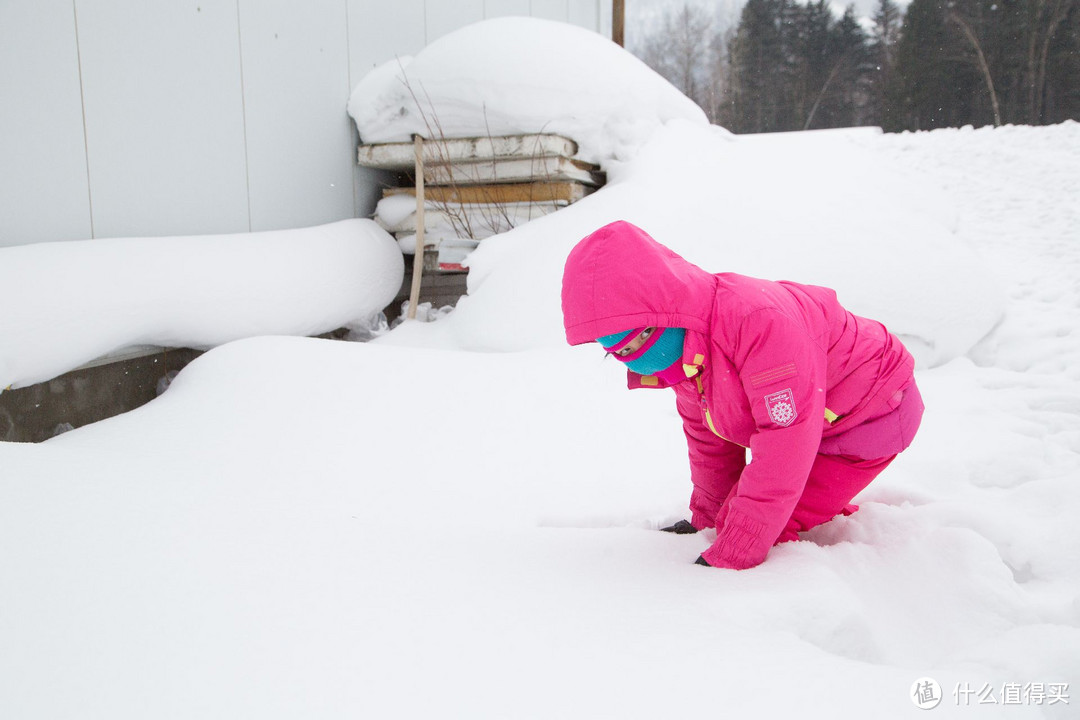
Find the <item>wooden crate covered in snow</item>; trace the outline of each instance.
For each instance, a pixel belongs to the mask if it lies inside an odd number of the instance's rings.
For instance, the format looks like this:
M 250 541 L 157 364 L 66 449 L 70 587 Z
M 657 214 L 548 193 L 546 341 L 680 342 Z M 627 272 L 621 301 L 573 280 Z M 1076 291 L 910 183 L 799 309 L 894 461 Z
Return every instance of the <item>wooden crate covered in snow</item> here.
M 575 182 L 592 187 L 603 185 L 606 179 L 598 166 L 573 159 L 578 147 L 573 141 L 556 135 L 524 135 L 518 136 L 426 140 L 423 145 L 423 161 L 425 172 L 425 184 L 446 186 L 496 183 Z M 359 165 L 373 168 L 411 173 L 415 166 L 415 150 L 413 142 L 360 145 L 358 152 Z
M 358 150 L 359 165 L 400 173 L 410 185 L 385 189 L 374 219 L 397 238 L 405 252 L 415 252 L 419 208 L 416 197 L 418 178 L 423 188 L 423 242 L 426 247 L 424 273 L 464 272 L 463 260 L 482 240 L 548 214 L 581 199 L 605 183 L 605 175 L 599 166 L 574 159 L 578 149 L 574 140 L 551 134 L 425 140 L 418 146 L 416 142 L 361 145 Z

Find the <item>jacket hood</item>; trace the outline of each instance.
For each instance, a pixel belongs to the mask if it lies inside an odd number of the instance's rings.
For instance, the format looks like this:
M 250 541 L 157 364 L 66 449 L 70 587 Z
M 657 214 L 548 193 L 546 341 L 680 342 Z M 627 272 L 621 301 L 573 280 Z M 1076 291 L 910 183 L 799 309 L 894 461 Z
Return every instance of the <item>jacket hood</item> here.
M 567 342 L 572 345 L 591 342 L 600 337 L 635 328 L 648 326 L 684 328 L 699 333 L 708 333 L 715 286 L 715 277 L 655 241 L 643 230 L 628 222 L 618 221 L 605 226 L 587 236 L 574 247 L 565 264 L 562 289 L 562 305 Z

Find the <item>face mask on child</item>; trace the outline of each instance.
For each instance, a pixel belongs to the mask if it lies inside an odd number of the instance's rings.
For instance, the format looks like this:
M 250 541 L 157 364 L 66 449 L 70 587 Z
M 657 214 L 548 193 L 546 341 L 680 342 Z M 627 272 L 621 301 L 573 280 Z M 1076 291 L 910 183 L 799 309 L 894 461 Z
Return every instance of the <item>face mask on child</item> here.
M 668 328 L 646 327 L 613 334 L 598 338 L 598 342 L 610 353 L 634 372 L 643 375 L 653 375 L 659 377 L 670 385 L 686 379 L 681 362 L 685 337 L 685 330 L 681 328 Z

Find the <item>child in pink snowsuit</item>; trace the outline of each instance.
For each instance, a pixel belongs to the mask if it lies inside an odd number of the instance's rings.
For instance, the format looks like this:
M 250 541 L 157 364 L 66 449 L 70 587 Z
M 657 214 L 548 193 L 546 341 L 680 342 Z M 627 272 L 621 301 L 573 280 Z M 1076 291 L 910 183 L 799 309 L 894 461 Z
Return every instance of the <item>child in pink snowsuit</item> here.
M 571 345 L 597 341 L 628 367 L 629 388 L 673 388 L 688 444 L 693 490 L 690 501 L 691 518 L 664 530 L 687 533 L 715 526 L 718 537 L 697 563 L 742 570 L 763 563 L 771 545 L 798 538 L 798 533 L 858 508 L 849 502 L 913 441 L 924 407 L 913 377 L 913 359 L 900 341 L 877 322 L 853 315 L 839 304 L 834 291 L 821 287 L 756 279 L 731 273 L 710 274 L 682 258 L 628 222 L 614 222 L 585 237 L 570 253 L 564 270 L 562 300 L 566 338 Z

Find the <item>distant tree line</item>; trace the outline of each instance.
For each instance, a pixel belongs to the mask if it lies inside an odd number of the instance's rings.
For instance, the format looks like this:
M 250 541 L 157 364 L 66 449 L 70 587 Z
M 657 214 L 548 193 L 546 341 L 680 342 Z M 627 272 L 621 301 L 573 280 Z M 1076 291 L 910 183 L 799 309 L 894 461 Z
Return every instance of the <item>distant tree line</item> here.
M 872 18 L 859 20 L 851 6 L 838 18 L 824 0 L 747 0 L 736 23 L 722 27 L 719 18 L 701 6 L 688 4 L 669 12 L 634 51 L 703 108 L 712 121 L 736 132 L 769 132 L 876 124 L 891 131 L 988 124 L 1047 124 L 1080 118 L 1080 0 L 913 0 L 903 14 L 893 0 L 879 0 Z

